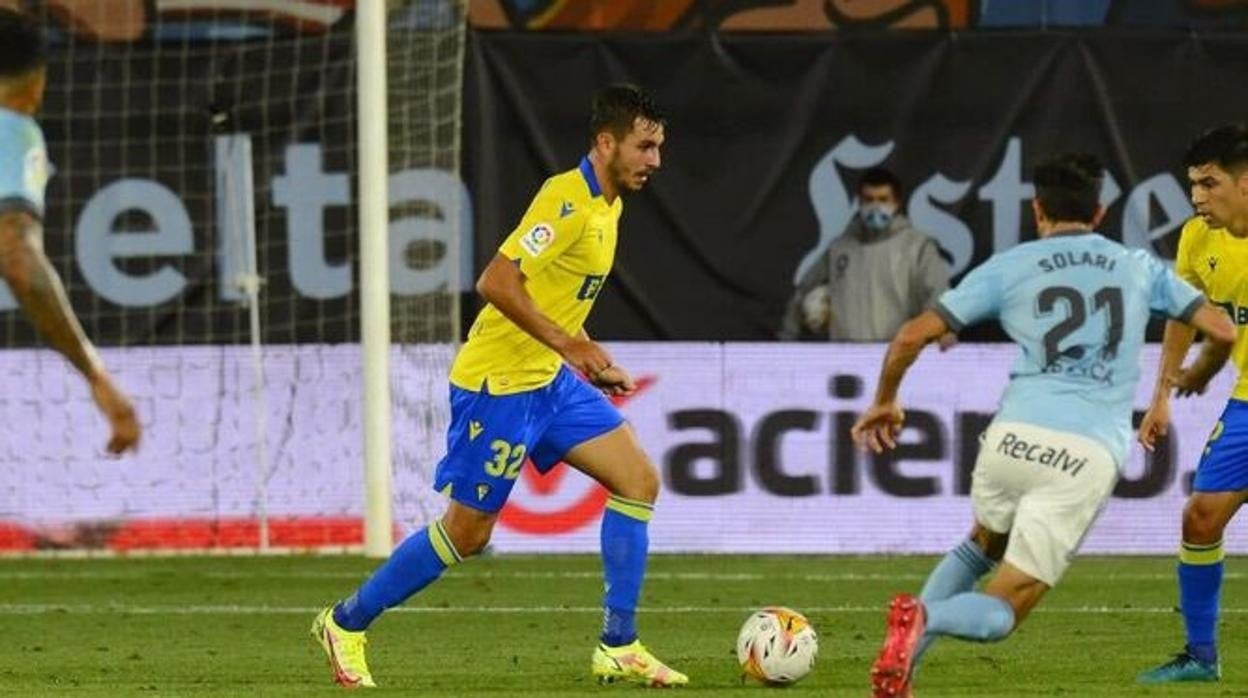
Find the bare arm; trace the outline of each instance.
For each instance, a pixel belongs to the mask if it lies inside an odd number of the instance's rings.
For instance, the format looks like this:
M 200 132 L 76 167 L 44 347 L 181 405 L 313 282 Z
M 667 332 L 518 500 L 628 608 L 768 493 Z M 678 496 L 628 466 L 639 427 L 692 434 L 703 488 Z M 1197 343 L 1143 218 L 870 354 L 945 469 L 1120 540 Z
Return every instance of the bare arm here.
M 927 310 L 902 326 L 890 344 L 883 364 L 875 398 L 876 406 L 895 402 L 898 388 L 906 372 L 927 344 L 949 331 L 949 327 L 941 316 L 931 310 Z
M 637 386 L 630 373 L 623 367 L 618 364 L 612 363 L 591 377 L 591 382 L 608 395 L 619 396 L 627 396 L 636 392 Z M 587 342 L 592 341 L 583 326 L 579 333 L 578 337 Z
M 596 382 L 604 372 L 613 367 L 612 359 L 601 346 L 589 339 L 584 330 L 576 337 L 571 336 L 541 311 L 525 288 L 526 278 L 515 263 L 500 254 L 494 257 L 478 279 L 476 288 L 483 297 L 522 330 L 559 354 L 574 368 Z
M 71 308 L 59 278 L 47 259 L 42 246 L 40 225 L 29 213 L 13 211 L 0 215 L 0 273 L 9 286 L 30 321 L 43 339 L 54 349 L 63 355 L 90 381 L 103 367 L 94 348 L 85 335 Z
M 895 437 L 901 430 L 904 420 L 904 414 L 897 402 L 897 392 L 906 373 L 926 345 L 949 331 L 949 327 L 943 318 L 933 310 L 927 310 L 903 325 L 889 346 L 882 368 L 873 405 L 858 419 L 851 431 L 852 437 L 862 447 L 879 453 L 896 446 Z
M 561 354 L 572 343 L 579 339 L 569 335 L 539 309 L 525 288 L 526 278 L 515 263 L 501 255 L 496 255 L 487 266 L 477 281 L 476 289 L 481 296 L 521 329 L 548 347 Z
M 1173 320 L 1166 323 L 1159 369 L 1151 403 L 1140 424 L 1137 439 L 1148 451 L 1154 450 L 1157 439 L 1167 434 L 1170 418 L 1170 390 L 1177 387 L 1180 395 L 1189 395 L 1203 392 L 1209 382 L 1225 363 L 1230 354 L 1236 335 L 1234 326 L 1224 311 L 1206 301 L 1193 315 L 1187 323 Z M 1185 369 L 1179 369 L 1193 341 L 1197 330 L 1205 333 L 1206 338 L 1199 356 L 1191 366 Z
M 1206 336 L 1202 348 L 1195 361 L 1185 369 L 1179 371 L 1175 386 L 1181 396 L 1203 393 L 1209 382 L 1221 369 L 1229 358 L 1236 338 L 1236 329 L 1227 314 L 1220 308 L 1207 302 L 1190 319 L 1190 326 L 1202 332 Z
M 1182 361 L 1186 355 L 1195 337 L 1196 328 L 1191 325 L 1175 320 L 1168 320 L 1165 326 L 1160 363 L 1154 389 L 1154 401 L 1161 399 L 1168 399 L 1174 376 L 1178 373 Z
M 0 214 L 0 274 L 7 283 L 30 321 L 44 341 L 61 354 L 88 380 L 95 402 L 110 424 L 112 432 L 107 448 L 111 453 L 118 454 L 136 447 L 140 436 L 140 431 L 133 408 L 129 401 L 116 387 L 69 305 L 62 283 L 43 252 L 40 223 L 25 211 L 10 211 Z

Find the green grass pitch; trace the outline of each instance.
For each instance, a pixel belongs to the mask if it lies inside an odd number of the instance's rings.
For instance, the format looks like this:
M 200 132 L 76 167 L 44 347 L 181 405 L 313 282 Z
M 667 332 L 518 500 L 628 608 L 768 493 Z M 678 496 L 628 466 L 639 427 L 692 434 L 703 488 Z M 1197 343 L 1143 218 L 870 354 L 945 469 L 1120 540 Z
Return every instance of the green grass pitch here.
M 351 590 L 376 562 L 352 557 L 220 557 L 112 560 L 0 559 L 0 626 L 6 635 L 0 653 L 0 694 L 126 696 L 329 696 L 341 694 L 307 631 L 317 609 Z M 593 556 L 495 556 L 466 563 L 404 607 L 382 617 L 370 631 L 369 657 L 380 692 L 424 696 L 634 696 L 639 687 L 594 685 L 587 673 L 600 616 L 599 561 Z M 1221 633 L 1225 678 L 1220 685 L 1145 688 L 1133 685 L 1134 673 L 1166 658 L 1181 644 L 1181 618 L 1174 610 L 1173 558 L 1083 558 L 1013 637 L 993 646 L 944 640 L 931 651 L 915 689 L 918 696 L 1248 696 L 1248 582 L 1229 565 Z M 813 674 L 781 695 L 866 696 L 867 670 L 883 634 L 883 610 L 892 592 L 917 590 L 934 560 L 918 557 L 662 556 L 652 558 L 639 621 L 642 637 L 656 654 L 692 677 L 686 694 L 769 697 L 777 690 L 740 682 L 732 653 L 737 629 L 752 608 L 781 603 L 806 612 L 820 634 L 821 652 Z

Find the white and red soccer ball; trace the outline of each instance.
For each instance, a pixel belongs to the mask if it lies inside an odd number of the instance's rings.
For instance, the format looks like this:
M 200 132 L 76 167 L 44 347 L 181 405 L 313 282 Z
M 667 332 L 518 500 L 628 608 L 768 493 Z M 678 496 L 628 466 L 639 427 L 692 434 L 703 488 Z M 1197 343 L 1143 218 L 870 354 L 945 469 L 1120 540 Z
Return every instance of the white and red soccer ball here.
M 772 606 L 756 611 L 744 623 L 739 633 L 736 647 L 739 664 L 744 675 L 768 685 L 784 685 L 794 683 L 808 674 L 813 667 L 818 651 L 818 637 L 807 618 L 800 613 L 786 607 Z

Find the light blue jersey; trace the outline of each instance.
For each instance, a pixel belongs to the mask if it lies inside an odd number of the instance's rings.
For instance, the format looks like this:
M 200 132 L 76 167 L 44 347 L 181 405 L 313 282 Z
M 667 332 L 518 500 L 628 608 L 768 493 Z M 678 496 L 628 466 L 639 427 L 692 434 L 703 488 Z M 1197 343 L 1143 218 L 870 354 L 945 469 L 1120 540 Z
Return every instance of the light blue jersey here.
M 45 189 L 50 173 L 43 134 L 37 123 L 31 117 L 0 108 L 0 212 L 16 209 L 24 210 L 41 219 L 44 213 Z
M 1203 295 L 1144 250 L 1130 249 L 1090 231 L 1057 235 L 1022 244 L 994 256 L 967 274 L 959 285 L 941 296 L 935 309 L 954 330 L 988 319 L 996 319 L 1021 349 L 997 414 L 997 420 L 1021 422 L 1086 436 L 1106 446 L 1121 469 L 1125 462 L 1131 434 L 1132 405 L 1139 374 L 1139 354 L 1150 313 L 1187 321 L 1203 303 Z

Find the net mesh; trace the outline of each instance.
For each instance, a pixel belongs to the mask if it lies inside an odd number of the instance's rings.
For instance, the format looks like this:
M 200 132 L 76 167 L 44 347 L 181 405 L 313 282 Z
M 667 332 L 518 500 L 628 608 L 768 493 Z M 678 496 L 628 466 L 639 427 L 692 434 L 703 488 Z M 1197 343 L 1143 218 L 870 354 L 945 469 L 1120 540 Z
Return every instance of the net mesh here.
M 0 296 L 4 349 L 0 407 L 13 427 L 0 459 L 0 550 L 254 547 L 259 545 L 263 514 L 272 546 L 352 546 L 359 542 L 362 493 L 357 239 L 354 27 L 351 0 L 272 0 L 261 4 L 215 0 L 102 0 L 92 3 L 45 0 L 28 9 L 45 21 L 52 45 L 48 92 L 40 119 L 56 174 L 49 184 L 45 244 L 83 324 L 138 407 L 146 429 L 140 454 L 120 462 L 103 457 L 105 430 L 81 381 L 60 358 L 43 350 L 5 288 Z M 432 434 L 443 428 L 445 365 L 457 334 L 466 197 L 457 171 L 465 7 L 459 0 L 407 0 L 387 2 L 395 421 L 421 425 L 395 428 L 401 483 L 413 491 L 427 489 Z M 258 383 L 248 300 L 238 286 L 249 218 L 254 220 L 263 383 Z M 400 512 L 410 518 L 423 516 L 423 494 L 410 494 Z M 258 423 L 266 425 L 267 462 L 260 462 Z M 423 375 L 442 366 L 441 381 Z

